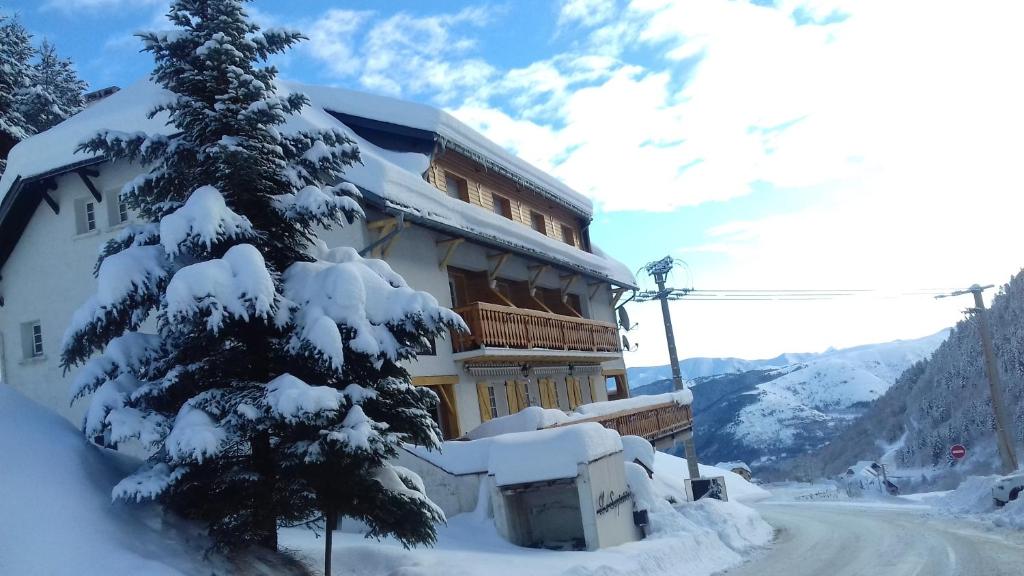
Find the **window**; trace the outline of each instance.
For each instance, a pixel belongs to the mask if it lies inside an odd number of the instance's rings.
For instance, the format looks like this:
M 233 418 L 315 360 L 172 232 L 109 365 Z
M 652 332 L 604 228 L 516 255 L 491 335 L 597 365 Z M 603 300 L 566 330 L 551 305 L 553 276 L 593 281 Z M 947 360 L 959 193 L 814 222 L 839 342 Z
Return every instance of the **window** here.
M 83 234 L 97 230 L 96 202 L 91 198 L 80 198 L 74 201 L 76 234 Z
M 546 234 L 546 224 L 544 215 L 537 212 L 531 211 L 531 224 L 534 229 L 542 234 Z
M 128 218 L 128 209 L 126 205 L 118 199 L 117 205 L 118 209 L 118 223 L 123 223 L 127 222 Z
M 468 201 L 467 186 L 466 180 L 446 171 L 445 176 L 445 184 L 447 193 L 450 197 L 464 201 Z
M 85 204 L 86 222 L 86 231 L 92 231 L 96 229 L 95 202 L 88 202 Z
M 477 382 L 477 392 L 481 422 L 485 422 L 498 416 L 498 410 L 494 387 L 485 382 Z
M 492 194 L 493 202 L 492 208 L 495 213 L 508 219 L 512 219 L 511 204 L 510 200 L 496 194 Z
M 43 339 L 41 324 L 39 321 L 32 321 L 21 324 L 21 329 L 23 352 L 24 359 L 38 358 L 44 356 Z
M 562 225 L 561 228 L 563 240 L 566 243 L 573 246 L 576 246 L 576 242 L 574 230 L 570 227 L 566 225 Z
M 488 406 L 490 413 L 490 417 L 494 418 L 498 416 L 498 411 L 496 397 L 494 387 L 488 385 L 487 390 L 488 397 L 487 400 Z

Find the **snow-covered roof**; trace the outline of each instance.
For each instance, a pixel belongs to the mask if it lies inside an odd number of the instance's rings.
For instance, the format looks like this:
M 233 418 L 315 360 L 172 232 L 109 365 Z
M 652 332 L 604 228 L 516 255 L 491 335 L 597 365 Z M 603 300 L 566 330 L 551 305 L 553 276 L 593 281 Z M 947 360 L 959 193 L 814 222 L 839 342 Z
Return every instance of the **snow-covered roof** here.
M 340 88 L 299 84 L 288 84 L 292 89 L 303 92 L 325 110 L 431 132 L 439 136 L 443 144 L 466 152 L 480 160 L 503 167 L 529 187 L 589 217 L 592 213 L 592 204 L 590 200 L 550 175 L 508 151 L 444 111 L 425 105 L 377 95 Z
M 618 433 L 595 423 L 583 423 L 577 425 L 501 435 L 491 439 L 488 473 L 494 476 L 496 486 L 502 486 L 572 478 L 578 475 L 578 465 L 593 462 L 603 457 L 624 450 Z
M 421 177 L 431 159 L 426 155 L 385 150 L 361 138 L 328 111 L 357 115 L 364 114 L 394 123 L 435 132 L 444 137 L 463 142 L 557 191 L 567 202 L 587 204 L 579 208 L 589 210 L 589 202 L 553 178 L 504 150 L 443 112 L 429 107 L 340 89 L 296 85 L 280 82 L 281 91 L 297 90 L 307 94 L 312 104 L 299 115 L 291 117 L 282 132 L 325 128 L 344 129 L 359 145 L 363 164 L 349 167 L 344 178 L 364 190 L 367 199 L 392 212 L 400 212 L 416 223 L 559 265 L 627 287 L 636 287 L 636 282 L 631 270 L 594 247 L 594 254 L 580 250 L 492 212 L 442 194 Z M 0 202 L 5 202 L 16 181 L 50 176 L 80 165 L 102 161 L 97 157 L 75 152 L 79 143 L 101 130 L 171 134 L 175 128 L 166 124 L 166 112 L 147 118 L 154 106 L 170 98 L 170 93 L 144 79 L 102 100 L 54 128 L 21 142 L 10 151 L 7 169 L 0 180 Z

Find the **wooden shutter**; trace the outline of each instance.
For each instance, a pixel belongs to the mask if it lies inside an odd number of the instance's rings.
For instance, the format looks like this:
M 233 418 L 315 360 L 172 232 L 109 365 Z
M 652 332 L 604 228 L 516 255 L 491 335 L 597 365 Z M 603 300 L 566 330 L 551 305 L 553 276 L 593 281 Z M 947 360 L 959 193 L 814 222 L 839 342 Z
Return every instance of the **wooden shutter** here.
M 570 408 L 574 409 L 582 403 L 582 397 L 580 387 L 579 379 L 572 377 L 566 377 L 566 382 Z
M 525 381 L 516 381 L 516 387 L 519 399 L 519 406 L 520 410 L 524 409 L 530 405 L 527 387 L 528 383 Z
M 557 405 L 557 401 L 552 401 L 549 388 L 550 379 L 540 379 L 538 382 L 541 406 L 544 408 L 552 408 Z
M 480 412 L 481 422 L 486 422 L 492 418 L 489 401 L 489 385 L 485 382 L 478 382 L 477 387 L 478 399 Z
M 509 414 L 514 414 L 520 410 L 517 386 L 515 381 L 510 380 L 505 382 L 505 388 Z

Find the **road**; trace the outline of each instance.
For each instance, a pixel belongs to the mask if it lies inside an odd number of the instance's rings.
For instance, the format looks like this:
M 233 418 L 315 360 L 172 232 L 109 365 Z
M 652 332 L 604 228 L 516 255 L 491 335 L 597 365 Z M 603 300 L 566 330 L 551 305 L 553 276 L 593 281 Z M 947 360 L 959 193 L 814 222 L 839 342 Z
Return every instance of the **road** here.
M 885 507 L 824 503 L 771 503 L 756 506 L 766 520 L 778 530 L 776 543 L 746 564 L 725 572 L 722 576 L 1018 576 L 1024 574 L 1024 534 L 1000 529 L 988 530 L 980 524 L 934 516 L 916 507 Z

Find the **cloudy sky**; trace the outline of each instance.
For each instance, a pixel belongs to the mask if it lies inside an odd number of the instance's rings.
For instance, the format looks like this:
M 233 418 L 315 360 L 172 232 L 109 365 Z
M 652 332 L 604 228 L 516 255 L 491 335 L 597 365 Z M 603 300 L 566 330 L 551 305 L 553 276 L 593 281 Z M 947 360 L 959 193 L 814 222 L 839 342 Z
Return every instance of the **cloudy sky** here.
M 1023 3 L 1015 1 L 791 0 L 591 0 L 479 2 L 256 0 L 249 11 L 264 25 L 298 27 L 310 40 L 277 62 L 284 78 L 362 89 L 437 105 L 593 198 L 597 211 L 592 233 L 595 242 L 633 268 L 668 254 L 687 262 L 672 279 L 679 286 L 713 289 L 870 289 L 884 292 L 852 299 L 788 302 L 675 302 L 673 310 L 682 355 L 758 357 L 922 336 L 953 324 L 969 301 L 902 295 L 910 291 L 1004 282 L 1024 265 L 1022 170 L 1024 163 L 1024 83 L 1021 73 Z M 167 0 L 0 0 L 5 8 L 16 11 L 38 38 L 46 37 L 74 61 L 91 86 L 126 85 L 147 74 L 151 64 L 132 32 L 162 26 Z M 633 366 L 666 363 L 658 307 L 649 303 L 630 307 L 638 350 L 628 356 Z

